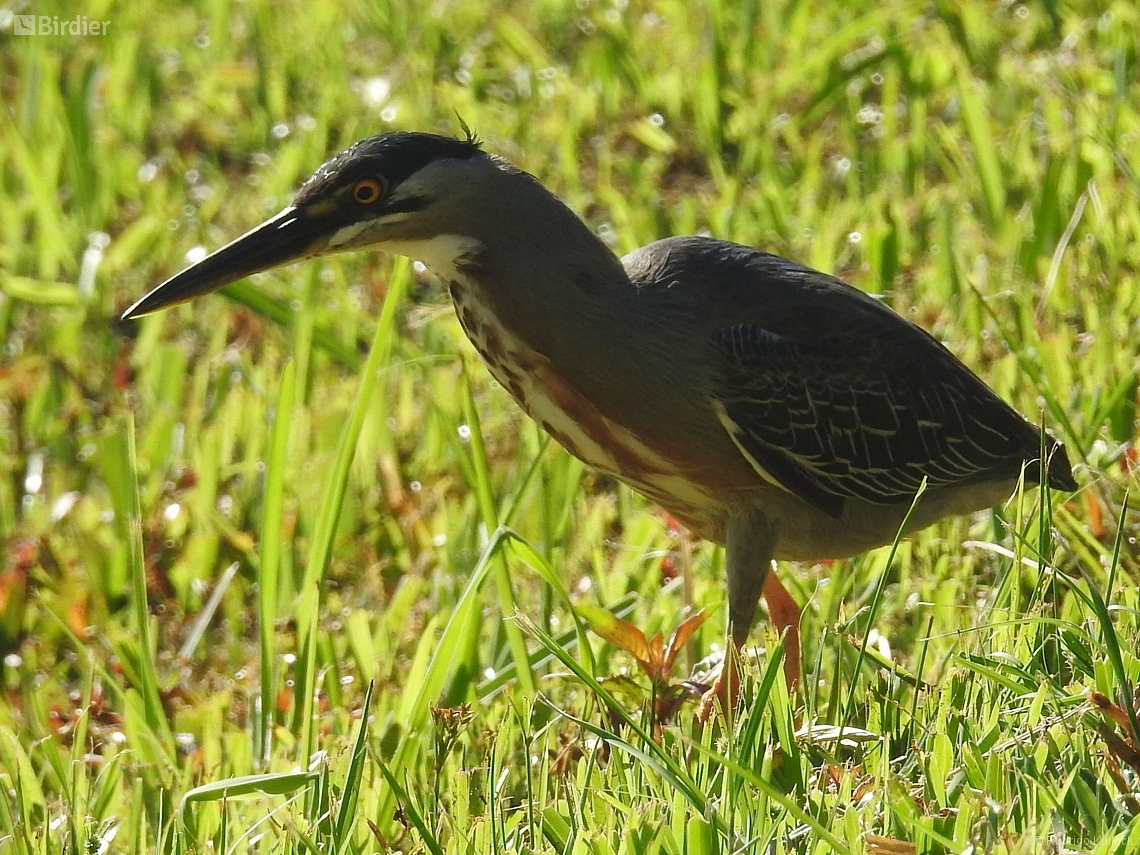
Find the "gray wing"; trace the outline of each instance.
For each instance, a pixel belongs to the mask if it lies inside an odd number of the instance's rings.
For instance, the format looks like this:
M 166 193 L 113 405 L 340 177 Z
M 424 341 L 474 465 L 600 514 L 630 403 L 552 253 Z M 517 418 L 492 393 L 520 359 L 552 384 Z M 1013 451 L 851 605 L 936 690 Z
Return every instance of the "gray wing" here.
M 722 330 L 717 344 L 724 358 L 723 383 L 715 398 L 722 421 L 739 448 L 760 472 L 828 514 L 838 516 L 847 497 L 888 505 L 912 500 L 924 477 L 932 487 L 1015 476 L 1037 440 L 1033 428 L 939 346 L 882 330 L 877 337 L 837 335 L 797 340 L 757 325 L 744 323 Z
M 839 516 L 848 497 L 883 505 L 910 502 L 925 477 L 931 487 L 1015 478 L 1027 463 L 1026 480 L 1040 478 L 1040 431 L 1000 398 L 936 339 L 877 300 L 829 275 L 750 247 L 702 237 L 672 237 L 643 247 L 622 259 L 637 290 L 650 290 L 700 330 L 708 359 L 717 366 L 712 379 L 712 406 L 738 449 L 761 476 L 832 516 Z M 1048 480 L 1054 488 L 1076 489 L 1062 443 L 1048 437 Z
M 829 276 L 790 261 L 740 245 L 701 238 L 670 238 L 644 248 L 625 260 L 637 283 L 677 295 L 712 338 L 719 367 L 712 402 L 737 447 L 762 476 L 836 517 L 849 497 L 890 505 L 910 501 L 925 477 L 931 487 L 1016 477 L 1025 462 L 1039 456 L 1039 431 L 998 397 L 938 341 L 873 298 Z M 1072 483 L 1062 451 L 1059 478 L 1059 482 Z

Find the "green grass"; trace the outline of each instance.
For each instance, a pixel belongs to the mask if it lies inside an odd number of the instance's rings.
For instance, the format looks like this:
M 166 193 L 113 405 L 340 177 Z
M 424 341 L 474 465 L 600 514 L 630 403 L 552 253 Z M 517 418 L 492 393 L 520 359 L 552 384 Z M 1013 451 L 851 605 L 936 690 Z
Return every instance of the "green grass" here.
M 202 1 L 195 4 L 44 4 L 14 11 L 111 21 L 108 36 L 22 36 L 0 29 L 0 557 L 0 852 L 508 852 L 579 853 L 1140 851 L 1140 755 L 1133 736 L 1140 664 L 1137 391 L 1140 374 L 1140 13 L 1133 3 L 917 3 L 709 2 L 357 3 Z M 402 260 L 352 255 L 266 274 L 193 304 L 123 326 L 113 318 L 201 246 L 213 249 L 275 211 L 327 155 L 361 137 L 394 127 L 459 133 L 458 114 L 495 150 L 538 176 L 624 252 L 664 235 L 702 231 L 762 247 L 837 273 L 931 329 L 1000 393 L 1066 441 L 1083 489 L 1043 505 L 1030 491 L 996 513 L 946 521 L 910 541 L 845 562 L 779 568 L 804 609 L 806 690 L 790 697 L 774 657 L 750 665 L 745 704 L 731 727 L 697 728 L 692 703 L 658 729 L 647 680 L 630 656 L 589 631 L 576 606 L 607 607 L 650 636 L 724 600 L 721 555 L 676 533 L 656 507 L 584 467 L 540 434 L 478 364 L 439 287 Z M 723 608 L 697 630 L 671 680 L 723 641 Z

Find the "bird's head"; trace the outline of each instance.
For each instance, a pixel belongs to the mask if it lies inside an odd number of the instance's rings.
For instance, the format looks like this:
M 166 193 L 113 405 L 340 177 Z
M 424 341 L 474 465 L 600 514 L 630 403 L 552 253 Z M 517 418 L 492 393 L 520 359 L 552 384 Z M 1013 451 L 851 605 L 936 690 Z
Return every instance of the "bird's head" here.
M 273 217 L 157 286 L 123 313 L 125 319 L 136 318 L 216 290 L 252 274 L 308 258 L 367 247 L 411 254 L 439 238 L 470 240 L 454 217 L 466 208 L 464 198 L 484 176 L 502 169 L 502 164 L 482 152 L 475 138 L 457 139 L 421 133 L 392 132 L 362 140 L 326 162 L 302 186 L 292 203 Z

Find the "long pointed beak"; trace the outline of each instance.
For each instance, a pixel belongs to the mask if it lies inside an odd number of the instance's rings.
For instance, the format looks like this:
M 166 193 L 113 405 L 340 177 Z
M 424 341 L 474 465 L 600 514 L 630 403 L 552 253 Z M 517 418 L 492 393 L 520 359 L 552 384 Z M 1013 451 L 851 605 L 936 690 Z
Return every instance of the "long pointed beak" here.
M 291 206 L 160 284 L 126 310 L 122 316 L 124 320 L 133 319 L 173 306 L 214 291 L 253 274 L 307 257 L 314 243 L 313 229 L 304 210 Z

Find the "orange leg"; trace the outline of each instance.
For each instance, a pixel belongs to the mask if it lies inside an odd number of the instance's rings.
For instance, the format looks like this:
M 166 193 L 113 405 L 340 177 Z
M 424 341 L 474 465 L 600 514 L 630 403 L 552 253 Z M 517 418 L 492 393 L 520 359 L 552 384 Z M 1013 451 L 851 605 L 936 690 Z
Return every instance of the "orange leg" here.
M 774 572 L 769 572 L 764 582 L 763 595 L 772 623 L 778 634 L 786 633 L 784 651 L 784 671 L 789 690 L 794 691 L 799 686 L 801 675 L 801 648 L 799 628 L 801 616 L 801 610 Z
M 799 627 L 801 610 L 774 572 L 768 572 L 763 585 L 763 595 L 772 624 L 779 634 L 785 634 L 784 651 L 784 669 L 786 681 L 790 690 L 795 691 L 799 684 L 801 676 L 801 653 Z M 711 687 L 702 697 L 697 718 L 703 723 L 707 721 L 714 711 L 719 700 L 722 709 L 730 713 L 736 709 L 740 688 L 739 659 L 747 634 L 747 626 L 744 632 L 734 632 L 733 649 L 726 652 L 725 660 Z

